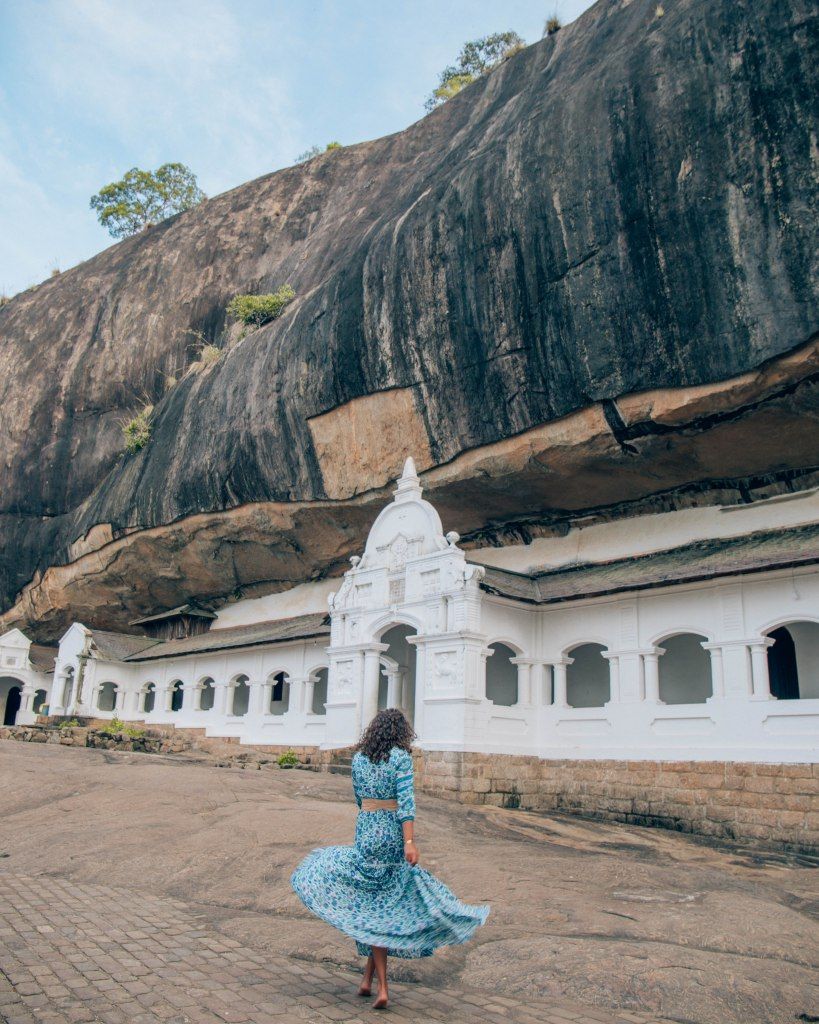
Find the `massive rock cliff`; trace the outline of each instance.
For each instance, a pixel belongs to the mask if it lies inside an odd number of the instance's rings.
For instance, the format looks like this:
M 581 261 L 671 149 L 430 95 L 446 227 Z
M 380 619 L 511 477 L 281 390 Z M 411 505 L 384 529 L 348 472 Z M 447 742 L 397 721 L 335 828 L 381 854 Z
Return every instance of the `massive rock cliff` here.
M 117 245 L 0 308 L 0 403 L 4 456 L 0 472 L 2 624 L 25 624 L 42 638 L 55 637 L 72 617 L 109 628 L 191 597 L 214 599 L 267 591 L 341 569 L 345 557 L 357 550 L 405 454 L 413 454 L 446 524 L 478 543 L 565 529 L 579 515 L 612 516 L 707 501 L 744 500 L 817 482 L 817 283 L 815 6 L 808 0 L 673 0 L 601 0 L 576 23 L 526 49 L 407 131 L 349 147 L 249 183 Z M 280 319 L 243 337 L 225 325 L 224 307 L 234 293 L 270 291 L 286 282 L 298 295 Z M 151 440 L 139 454 L 124 454 L 120 425 L 147 401 L 155 406 Z M 196 365 L 202 339 L 224 349 L 214 365 Z

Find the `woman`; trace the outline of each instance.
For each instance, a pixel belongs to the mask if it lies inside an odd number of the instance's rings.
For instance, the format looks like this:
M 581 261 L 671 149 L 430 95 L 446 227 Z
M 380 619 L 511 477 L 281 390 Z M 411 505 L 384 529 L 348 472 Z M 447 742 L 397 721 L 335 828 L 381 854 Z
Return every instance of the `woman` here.
M 414 838 L 413 764 L 410 749 L 414 735 L 411 725 L 399 709 L 380 710 L 365 731 L 352 760 L 353 791 L 360 812 L 357 818 L 354 847 L 339 846 L 314 849 L 292 874 L 291 885 L 310 911 L 355 939 L 359 953 L 368 957 L 359 995 L 370 996 L 374 972 L 378 981 L 378 997 L 373 1007 L 380 1010 L 388 1006 L 387 957 L 417 958 L 431 955 L 438 946 L 466 942 L 488 916 L 489 906 L 464 906 L 442 882 L 418 866 L 419 854 Z

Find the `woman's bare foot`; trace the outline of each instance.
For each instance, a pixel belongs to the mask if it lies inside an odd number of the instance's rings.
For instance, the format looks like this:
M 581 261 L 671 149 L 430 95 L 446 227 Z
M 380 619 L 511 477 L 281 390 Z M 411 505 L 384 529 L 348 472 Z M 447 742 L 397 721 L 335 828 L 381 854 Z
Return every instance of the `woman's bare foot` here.
M 372 1005 L 372 1009 L 385 1009 L 388 1003 L 387 963 L 388 955 L 386 947 L 372 947 L 372 958 L 374 970 L 376 974 L 378 982 L 378 998 Z
M 372 993 L 372 983 L 375 966 L 373 957 L 369 956 L 366 964 L 363 978 L 358 990 L 358 995 L 362 997 L 369 997 Z

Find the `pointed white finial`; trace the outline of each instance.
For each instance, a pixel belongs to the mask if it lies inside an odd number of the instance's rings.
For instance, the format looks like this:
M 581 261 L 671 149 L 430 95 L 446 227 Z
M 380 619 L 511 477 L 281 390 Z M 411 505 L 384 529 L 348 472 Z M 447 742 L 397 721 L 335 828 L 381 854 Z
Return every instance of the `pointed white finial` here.
M 396 491 L 394 492 L 396 501 L 410 500 L 413 498 L 421 496 L 422 491 L 414 460 L 411 456 L 406 458 L 403 469 Z

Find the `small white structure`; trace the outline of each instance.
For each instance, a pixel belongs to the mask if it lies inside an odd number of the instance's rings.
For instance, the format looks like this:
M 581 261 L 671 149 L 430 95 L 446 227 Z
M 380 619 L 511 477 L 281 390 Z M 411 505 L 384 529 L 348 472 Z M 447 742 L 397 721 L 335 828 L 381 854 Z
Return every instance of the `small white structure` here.
M 364 550 L 341 580 L 302 585 L 285 594 L 243 601 L 219 610 L 206 633 L 169 640 L 99 631 L 74 623 L 61 640 L 50 693 L 50 713 L 169 723 L 257 744 L 339 747 L 350 746 L 378 707 L 399 706 L 412 718 L 422 748 L 576 759 L 724 760 L 781 763 L 816 761 L 819 745 L 819 498 L 812 492 L 750 505 L 686 510 L 593 526 L 514 547 L 463 552 L 457 533 L 445 533 L 436 510 L 424 499 L 413 462 L 408 459 L 393 500 L 375 520 Z
M 52 686 L 55 650 L 34 644 L 18 629 L 12 629 L 0 637 L 0 721 L 4 724 L 25 724 L 34 722 L 38 714 L 47 706 L 49 693 Z

